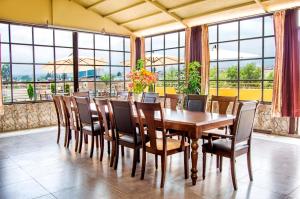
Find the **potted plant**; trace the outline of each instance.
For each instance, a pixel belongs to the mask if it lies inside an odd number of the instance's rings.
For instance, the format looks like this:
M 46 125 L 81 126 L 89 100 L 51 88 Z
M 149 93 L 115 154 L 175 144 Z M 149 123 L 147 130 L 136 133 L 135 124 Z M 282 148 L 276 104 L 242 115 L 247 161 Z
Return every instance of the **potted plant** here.
M 33 84 L 29 84 L 27 87 L 27 93 L 30 100 L 33 100 L 34 96 L 34 89 L 32 85 Z
M 55 84 L 53 83 L 50 84 L 50 89 L 52 94 L 55 94 Z
M 189 73 L 187 82 L 186 83 L 179 86 L 179 92 L 186 94 L 200 94 L 201 92 L 201 85 L 200 80 L 201 82 L 201 77 L 199 71 L 199 70 L 201 66 L 199 62 L 195 61 L 194 61 L 189 64 L 188 69 Z
M 64 87 L 64 92 L 69 94 L 68 95 L 70 94 L 70 85 L 69 84 L 65 84 Z

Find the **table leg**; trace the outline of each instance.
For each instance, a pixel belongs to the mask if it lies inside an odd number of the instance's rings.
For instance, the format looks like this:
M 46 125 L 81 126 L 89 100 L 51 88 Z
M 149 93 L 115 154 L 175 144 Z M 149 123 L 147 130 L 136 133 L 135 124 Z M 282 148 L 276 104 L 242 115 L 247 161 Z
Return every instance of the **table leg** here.
M 191 149 L 192 147 L 191 156 L 192 163 L 191 176 L 193 185 L 195 185 L 197 180 L 197 174 L 198 170 L 197 169 L 198 153 L 198 147 L 199 147 L 198 143 L 198 139 L 192 139 Z

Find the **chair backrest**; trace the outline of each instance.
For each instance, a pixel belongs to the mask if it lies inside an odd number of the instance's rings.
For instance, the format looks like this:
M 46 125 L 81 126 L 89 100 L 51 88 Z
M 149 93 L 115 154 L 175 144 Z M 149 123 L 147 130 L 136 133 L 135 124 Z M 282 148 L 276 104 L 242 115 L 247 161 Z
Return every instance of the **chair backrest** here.
M 75 97 L 77 111 L 79 116 L 80 124 L 81 126 L 86 125 L 91 125 L 93 128 L 92 115 L 90 107 L 90 101 L 88 97 Z
M 161 128 L 162 132 L 163 146 L 163 150 L 166 150 L 166 133 L 165 128 L 164 115 L 162 109 L 161 103 L 149 103 L 135 102 L 137 113 L 139 120 L 139 125 L 142 138 L 144 145 L 146 141 L 145 136 L 146 134 L 144 128 L 146 125 L 147 129 L 147 135 L 150 141 L 150 146 L 153 151 L 157 151 L 157 143 L 156 145 L 157 134 L 156 130 Z M 160 115 L 158 115 L 154 113 L 158 113 Z M 156 119 L 160 117 L 160 120 Z M 155 117 L 158 116 L 157 118 Z
M 211 100 L 210 108 L 210 112 L 213 112 L 213 107 L 214 103 L 217 103 L 218 105 L 218 113 L 221 114 L 226 114 L 229 106 L 231 102 L 233 104 L 232 106 L 232 110 L 229 112 L 232 114 L 234 114 L 235 108 L 236 108 L 237 96 L 216 96 L 212 95 Z
M 127 91 L 118 91 L 117 94 L 117 98 L 123 100 L 128 100 L 130 96 L 129 92 Z
M 164 103 L 164 107 L 167 108 L 171 108 L 172 110 L 176 110 L 177 106 L 180 102 L 182 98 L 182 96 L 178 94 L 165 94 Z
M 250 140 L 252 133 L 253 126 L 255 115 L 256 110 L 258 103 L 257 101 L 249 101 L 247 102 L 240 102 L 238 108 L 237 114 L 234 125 L 233 130 L 233 134 L 235 143 L 237 143 L 245 141 Z
M 65 125 L 66 125 L 66 122 L 65 117 L 63 111 L 62 100 L 62 96 L 56 95 L 54 95 L 53 98 L 53 100 L 55 107 L 57 115 L 57 119 L 60 124 Z
M 75 92 L 74 91 L 73 96 L 78 97 L 89 97 L 89 91 L 84 91 L 86 92 Z
M 111 115 L 109 100 L 105 99 L 100 99 L 94 98 L 94 101 L 96 105 L 98 115 L 100 122 L 103 126 L 105 131 L 105 135 L 109 135 L 109 130 L 111 126 L 107 117 L 107 111 L 106 113 L 107 109 L 110 117 Z M 114 139 L 114 135 L 112 132 L 112 136 Z
M 74 128 L 78 128 L 79 126 L 78 116 L 76 111 L 75 110 L 76 107 L 75 98 L 71 96 L 63 96 L 64 106 L 65 111 L 68 118 L 71 126 Z
M 130 136 L 134 138 L 134 142 L 137 143 L 136 123 L 133 116 L 132 103 L 129 101 L 124 101 L 110 100 L 113 114 L 113 124 L 116 131 L 117 138 L 119 138 L 120 133 L 124 135 Z
M 150 92 L 145 92 L 142 94 L 142 98 L 141 102 L 146 103 L 153 103 L 157 102 L 158 98 L 159 98 L 159 94 L 158 93 Z
M 186 110 L 193 111 L 201 112 L 205 112 L 206 108 L 207 99 L 207 95 L 187 95 L 186 97 L 185 104 Z

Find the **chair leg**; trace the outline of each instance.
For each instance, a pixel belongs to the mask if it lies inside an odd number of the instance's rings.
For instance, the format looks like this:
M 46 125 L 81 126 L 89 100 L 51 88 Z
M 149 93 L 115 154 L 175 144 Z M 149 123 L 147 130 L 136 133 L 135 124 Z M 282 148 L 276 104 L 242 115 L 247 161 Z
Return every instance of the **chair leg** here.
M 58 129 L 57 140 L 57 144 L 59 144 L 60 137 L 61 127 L 60 129 L 60 124 L 58 122 Z
M 93 156 L 94 144 L 94 137 L 96 136 L 92 135 L 91 137 L 92 137 L 91 145 L 90 154 L 90 158 L 94 157 Z
M 123 158 L 124 156 L 124 152 L 125 154 L 124 150 L 124 146 L 121 146 L 121 154 Z
M 221 173 L 222 171 L 222 165 L 223 157 L 221 156 L 219 156 L 219 169 Z
M 84 135 L 84 140 L 85 144 L 88 144 L 88 135 Z
M 75 136 L 76 140 L 75 145 L 75 152 L 79 151 L 78 150 L 79 137 L 79 133 L 78 130 L 75 130 Z
M 112 152 L 110 156 L 110 167 L 112 167 L 114 162 L 114 160 L 116 157 L 115 158 L 116 154 L 116 142 L 114 141 L 112 141 Z
M 219 165 L 219 155 L 216 155 L 216 165 L 217 169 L 220 168 Z
M 189 173 L 189 165 L 188 160 L 189 152 L 188 147 L 186 147 L 184 153 L 184 167 L 185 179 L 188 179 Z
M 233 157 L 231 157 L 230 161 L 231 165 L 231 169 L 232 181 L 234 189 L 235 190 L 237 190 L 236 176 L 235 167 L 235 158 Z
M 160 187 L 163 188 L 164 186 L 166 171 L 167 158 L 165 154 L 164 153 L 161 157 L 161 168 L 162 172 L 161 177 L 161 183 Z
M 98 135 L 96 135 L 96 147 L 98 150 L 99 146 L 99 142 Z
M 249 148 L 247 155 L 247 160 L 248 170 L 250 181 L 253 181 L 252 169 L 251 158 L 251 153 Z
M 84 132 L 80 131 L 80 135 L 79 146 L 79 153 L 81 153 L 82 147 L 83 137 L 83 133 Z
M 207 153 L 203 152 L 203 169 L 202 173 L 203 181 L 205 179 L 206 171 L 206 154 Z
M 133 165 L 132 168 L 131 177 L 134 177 L 135 175 L 137 161 L 138 149 L 134 149 Z
M 71 135 L 72 131 L 69 127 L 68 131 L 67 142 L 67 146 L 65 147 L 69 148 L 69 146 L 72 134 Z
M 142 151 L 142 163 L 141 176 L 141 180 L 145 179 L 144 178 L 145 171 L 146 159 L 146 149 L 143 148 Z
M 107 153 L 110 154 L 110 141 L 107 141 Z
M 101 162 L 103 158 L 104 148 L 104 137 L 103 136 L 105 135 L 101 134 L 100 137 L 100 160 Z
M 115 158 L 114 169 L 116 170 L 118 165 L 119 151 L 119 145 L 117 140 L 116 143 L 116 150 L 115 148 L 116 152 Z
M 69 131 L 67 125 L 65 128 L 65 133 L 64 146 L 65 148 L 67 146 L 68 134 Z
M 155 168 L 158 169 L 158 155 L 155 154 Z
M 137 151 L 137 163 L 140 163 L 140 148 L 138 148 Z

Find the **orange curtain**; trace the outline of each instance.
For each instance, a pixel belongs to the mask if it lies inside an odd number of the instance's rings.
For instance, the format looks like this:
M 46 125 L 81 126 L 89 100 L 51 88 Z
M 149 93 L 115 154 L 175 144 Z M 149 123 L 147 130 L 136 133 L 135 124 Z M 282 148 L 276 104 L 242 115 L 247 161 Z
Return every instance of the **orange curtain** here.
M 141 59 L 143 59 L 146 63 L 146 61 L 145 58 L 146 60 L 145 55 L 145 38 L 143 37 L 139 38 L 141 39 Z
M 135 36 L 131 36 L 130 39 L 130 50 L 131 54 L 130 59 L 130 64 L 132 70 L 136 65 L 136 47 L 135 42 L 136 38 Z
M 276 51 L 275 58 L 274 79 L 273 87 L 272 106 L 272 116 L 275 117 L 281 117 L 282 113 L 281 105 L 282 99 L 282 89 L 281 91 L 282 85 L 282 77 L 283 67 L 284 39 L 284 29 L 285 15 L 285 11 L 279 11 L 274 13 L 274 17 L 275 37 L 275 45 Z
M 188 78 L 188 68 L 190 61 L 190 49 L 191 33 L 191 27 L 190 29 L 189 27 L 185 29 L 185 58 L 186 74 L 186 81 Z
M 202 25 L 201 40 L 202 53 L 201 62 L 201 93 L 204 94 L 208 94 L 209 84 L 209 70 L 210 63 L 209 44 L 209 39 L 208 34 L 209 36 L 208 29 L 208 25 Z

